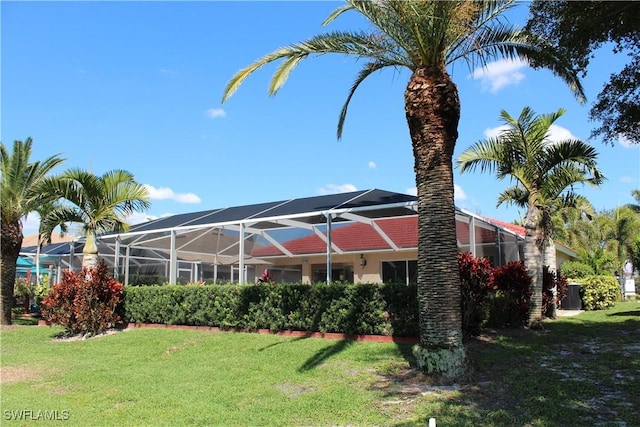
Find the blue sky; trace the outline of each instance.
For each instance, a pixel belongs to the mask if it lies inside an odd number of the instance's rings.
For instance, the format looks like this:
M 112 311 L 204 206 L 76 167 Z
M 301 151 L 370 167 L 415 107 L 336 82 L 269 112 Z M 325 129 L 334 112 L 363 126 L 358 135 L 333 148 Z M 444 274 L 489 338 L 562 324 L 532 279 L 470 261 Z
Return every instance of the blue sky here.
M 411 145 L 404 116 L 403 93 L 409 75 L 406 70 L 390 70 L 371 76 L 359 89 L 351 103 L 342 140 L 335 139 L 338 114 L 361 63 L 342 56 L 323 56 L 302 62 L 276 97 L 268 97 L 267 84 L 276 66 L 268 66 L 251 76 L 223 106 L 220 99 L 225 85 L 236 71 L 279 47 L 302 40 L 327 29 L 368 29 L 357 13 L 346 14 L 323 30 L 320 23 L 342 2 L 215 2 L 0 2 L 1 24 L 1 141 L 10 148 L 14 140 L 34 139 L 34 161 L 59 153 L 68 160 L 57 170 L 78 167 L 100 174 L 112 169 L 126 169 L 150 189 L 152 207 L 144 216 L 152 218 L 172 214 L 370 188 L 407 193 L 415 192 Z M 563 107 L 568 111 L 558 122 L 557 134 L 587 139 L 596 123 L 588 121 L 588 110 L 610 73 L 620 70 L 627 57 L 600 50 L 583 82 L 589 102 L 581 106 L 561 80 L 546 71 L 533 70 L 525 64 L 499 61 L 482 70 L 470 70 L 462 62 L 449 71 L 459 88 L 462 109 L 455 155 L 500 127 L 499 114 L 502 108 L 516 117 L 525 105 L 540 113 L 549 113 Z M 600 210 L 631 202 L 631 190 L 640 187 L 640 149 L 620 141 L 612 147 L 592 139 L 600 155 L 599 164 L 609 180 L 599 189 L 578 189 Z M 525 213 L 508 206 L 495 207 L 497 195 L 510 183 L 479 172 L 460 174 L 455 171 L 456 205 L 462 208 L 508 222 L 517 219 Z M 523 25 L 528 3 L 522 3 L 510 14 L 512 23 Z M 32 217 L 25 226 L 25 235 L 36 230 Z

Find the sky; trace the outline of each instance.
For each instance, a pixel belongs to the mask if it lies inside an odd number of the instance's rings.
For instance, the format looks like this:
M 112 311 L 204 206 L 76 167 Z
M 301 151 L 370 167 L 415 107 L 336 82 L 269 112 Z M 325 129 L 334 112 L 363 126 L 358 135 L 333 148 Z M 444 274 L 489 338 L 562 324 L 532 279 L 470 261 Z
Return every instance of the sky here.
M 267 87 L 276 65 L 268 65 L 251 75 L 227 102 L 221 103 L 224 88 L 235 72 L 275 49 L 329 30 L 367 30 L 371 28 L 355 13 L 346 13 L 327 27 L 320 25 L 341 1 L 195 1 L 12 2 L 0 1 L 1 34 L 0 69 L 0 139 L 10 152 L 14 140 L 34 139 L 32 161 L 58 154 L 66 160 L 55 172 L 71 168 L 85 169 L 99 175 L 114 169 L 128 169 L 149 190 L 151 209 L 129 220 L 133 223 L 174 214 L 374 188 L 415 195 L 412 148 L 404 115 L 403 92 L 410 75 L 408 70 L 387 69 L 369 77 L 359 88 L 350 105 L 341 141 L 335 137 L 339 112 L 362 62 L 341 55 L 313 57 L 302 62 L 276 96 L 269 97 Z M 552 130 L 552 137 L 574 137 L 590 142 L 599 152 L 598 163 L 608 180 L 598 189 L 576 187 L 577 192 L 587 197 L 598 211 L 633 202 L 630 191 L 640 188 L 640 148 L 620 140 L 612 146 L 588 137 L 597 124 L 588 120 L 589 108 L 611 73 L 620 70 L 628 58 L 605 49 L 598 51 L 583 82 L 588 101 L 581 105 L 561 80 L 545 70 L 533 70 L 526 63 L 500 60 L 473 71 L 463 62 L 448 69 L 460 92 L 461 116 L 454 158 L 472 144 L 498 132 L 503 109 L 516 118 L 526 105 L 539 115 L 567 109 Z M 525 211 L 511 206 L 495 207 L 498 194 L 513 183 L 479 171 L 462 174 L 454 172 L 456 207 L 507 222 L 522 219 Z M 529 4 L 523 1 L 508 15 L 514 25 L 524 25 Z M 37 231 L 37 217 L 30 215 L 25 224 L 24 235 Z

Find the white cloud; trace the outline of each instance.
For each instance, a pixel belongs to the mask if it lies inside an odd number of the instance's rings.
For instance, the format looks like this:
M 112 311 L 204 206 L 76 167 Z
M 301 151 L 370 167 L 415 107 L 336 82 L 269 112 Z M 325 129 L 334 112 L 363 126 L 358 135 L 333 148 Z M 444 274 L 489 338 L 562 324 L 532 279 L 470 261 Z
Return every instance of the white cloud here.
M 411 188 L 407 188 L 405 192 L 410 195 L 417 196 L 417 188 L 415 187 L 409 187 Z
M 548 139 L 553 142 L 557 142 L 562 140 L 571 139 L 579 139 L 572 134 L 569 130 L 563 127 L 556 125 L 550 125 Z M 494 138 L 499 136 L 503 132 L 508 130 L 509 126 L 505 125 L 501 125 L 493 128 L 489 128 L 484 131 L 485 137 L 490 138 Z
M 157 217 L 153 215 L 147 214 L 143 212 L 136 212 L 126 217 L 125 220 L 129 225 L 134 225 L 150 221 L 156 219 L 157 219 Z
M 509 129 L 509 126 L 505 125 L 502 125 L 497 127 L 485 129 L 484 134 L 486 138 L 494 138 L 498 137 L 501 133 Z
M 619 181 L 622 183 L 633 183 L 635 182 L 634 178 L 633 178 L 629 176 L 622 176 Z
M 460 185 L 456 184 L 454 184 L 454 200 L 466 200 L 467 198 L 467 196 Z
M 368 163 L 368 167 L 371 169 L 375 169 L 377 168 L 377 164 L 373 161 L 369 161 Z
M 618 140 L 619 143 L 622 147 L 627 148 L 631 148 L 633 145 L 631 141 L 625 137 L 621 135 Z
M 226 117 L 226 113 L 223 109 L 219 108 L 212 108 L 205 111 L 206 118 L 207 117 L 213 119 Z
M 579 139 L 572 134 L 569 130 L 560 126 L 555 125 L 551 125 L 549 132 L 548 139 L 553 142 L 557 142 L 568 139 Z
M 343 184 L 339 185 L 333 184 L 327 184 L 325 187 L 318 189 L 318 194 L 323 195 L 342 193 L 357 191 L 357 187 L 352 184 Z
M 164 187 L 156 188 L 148 184 L 144 184 L 144 185 L 149 193 L 149 198 L 157 200 L 171 200 L 175 201 L 179 203 L 196 204 L 201 203 L 200 197 L 193 193 L 185 193 L 179 194 L 174 192 L 172 189 Z
M 475 80 L 480 80 L 483 86 L 483 90 L 487 90 L 492 93 L 496 93 L 501 89 L 507 86 L 517 84 L 526 77 L 520 70 L 528 66 L 528 62 L 521 60 L 504 59 L 489 63 L 485 67 L 474 70 L 469 77 Z

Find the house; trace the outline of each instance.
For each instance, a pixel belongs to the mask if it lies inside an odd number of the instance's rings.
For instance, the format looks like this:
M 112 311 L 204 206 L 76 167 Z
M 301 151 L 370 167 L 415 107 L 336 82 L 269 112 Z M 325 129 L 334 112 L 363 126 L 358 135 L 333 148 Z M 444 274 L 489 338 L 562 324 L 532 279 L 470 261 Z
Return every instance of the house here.
M 417 267 L 417 200 L 415 196 L 375 189 L 286 200 L 180 214 L 132 226 L 128 232 L 98 236 L 99 255 L 113 268 L 114 275 L 127 285 L 131 274 L 150 272 L 165 278 L 168 283 L 227 280 L 240 283 L 254 282 L 266 268 L 280 282 L 306 282 L 341 280 L 365 283 L 385 281 L 415 282 Z M 488 258 L 496 265 L 522 259 L 524 233 L 508 225 L 456 208 L 456 227 L 459 250 Z M 64 268 L 79 269 L 82 250 L 81 241 L 59 245 L 55 252 Z M 46 247 L 42 253 L 54 256 Z M 34 248 L 24 248 L 25 253 Z

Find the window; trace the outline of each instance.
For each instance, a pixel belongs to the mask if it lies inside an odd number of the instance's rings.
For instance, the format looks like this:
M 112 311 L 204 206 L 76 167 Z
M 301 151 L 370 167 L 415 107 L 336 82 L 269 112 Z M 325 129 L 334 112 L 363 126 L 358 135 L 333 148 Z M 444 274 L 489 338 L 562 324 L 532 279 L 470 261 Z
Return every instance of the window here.
M 353 283 L 354 279 L 354 275 L 352 266 L 346 266 L 334 265 L 332 268 L 331 281 L 338 281 L 349 282 Z M 312 276 L 313 282 L 326 282 L 327 274 L 326 265 L 322 266 L 318 265 L 312 267 Z
M 408 285 L 417 283 L 417 260 L 405 260 L 401 261 L 382 261 L 382 281 L 385 283 L 403 283 Z

